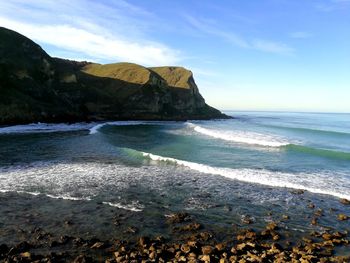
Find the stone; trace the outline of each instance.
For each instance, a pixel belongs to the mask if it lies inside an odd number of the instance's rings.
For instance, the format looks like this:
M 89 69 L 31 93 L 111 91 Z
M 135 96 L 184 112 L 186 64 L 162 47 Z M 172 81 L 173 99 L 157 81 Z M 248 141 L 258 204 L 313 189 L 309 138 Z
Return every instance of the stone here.
M 322 238 L 325 240 L 331 240 L 332 239 L 332 235 L 328 233 L 324 233 L 323 235 L 322 233 Z
M 149 257 L 151 260 L 156 259 L 157 255 L 158 254 L 154 251 L 152 251 L 149 255 Z
M 313 209 L 315 208 L 315 205 L 313 203 L 309 203 L 311 204 L 308 204 L 308 208 Z
M 221 251 L 225 249 L 226 245 L 224 243 L 220 243 L 215 245 L 215 249 L 220 252 Z
M 278 228 L 277 224 L 274 222 L 270 222 L 266 227 L 267 230 L 274 230 Z
M 149 240 L 150 241 L 148 237 L 140 237 L 138 241 L 138 244 L 143 247 L 145 247 L 149 244 Z
M 210 255 L 212 253 L 213 249 L 213 247 L 208 245 L 209 246 L 204 246 L 201 248 L 202 252 L 202 254 L 206 255 Z
M 184 212 L 179 212 L 181 213 L 175 213 L 168 216 L 167 217 L 167 222 L 171 224 L 180 223 L 184 222 L 185 221 L 189 221 L 191 218 L 189 214 Z
M 30 259 L 31 257 L 31 253 L 29 252 L 24 252 L 20 254 L 20 257 Z
M 181 251 L 182 251 L 186 254 L 190 252 L 191 248 L 188 244 L 182 244 L 181 247 Z
M 198 258 L 202 261 L 206 262 L 210 262 L 210 255 L 200 255 Z
M 280 239 L 280 236 L 277 234 L 273 234 L 272 237 L 273 240 L 276 241 Z
M 94 249 L 100 249 L 104 247 L 106 245 L 102 242 L 97 242 L 95 243 L 89 248 Z
M 74 259 L 73 263 L 87 263 L 92 262 L 92 259 L 91 258 L 84 255 L 80 255 L 78 256 Z
M 337 218 L 338 218 L 338 220 L 342 221 L 350 219 L 349 218 L 347 215 L 343 214 L 339 214 Z
M 312 226 L 313 225 L 317 225 L 318 224 L 317 220 L 319 220 L 317 218 L 313 218 L 311 221 Z
M 341 203 L 345 205 L 350 205 L 350 200 L 344 198 L 340 200 L 340 204 Z

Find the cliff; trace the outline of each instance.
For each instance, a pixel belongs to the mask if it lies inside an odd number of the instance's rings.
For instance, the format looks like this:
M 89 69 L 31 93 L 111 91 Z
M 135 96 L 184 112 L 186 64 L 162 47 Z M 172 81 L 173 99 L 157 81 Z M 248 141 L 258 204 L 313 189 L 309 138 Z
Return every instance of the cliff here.
M 88 62 L 79 62 L 50 57 L 40 46 L 24 36 L 5 28 L 0 28 L 0 125 L 7 124 L 38 122 L 66 122 L 104 120 L 172 120 L 228 118 L 224 114 L 206 104 L 195 83 L 192 72 L 184 68 L 178 67 L 164 67 L 148 68 L 130 63 L 119 63 L 102 65 Z

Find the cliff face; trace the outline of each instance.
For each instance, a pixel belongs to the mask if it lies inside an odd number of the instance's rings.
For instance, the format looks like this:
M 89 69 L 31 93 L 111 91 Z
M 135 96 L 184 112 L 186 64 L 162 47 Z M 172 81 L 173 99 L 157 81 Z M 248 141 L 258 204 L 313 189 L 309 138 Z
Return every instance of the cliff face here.
M 28 38 L 5 28 L 0 28 L 0 124 L 7 124 L 37 122 L 79 121 L 102 120 L 125 120 L 129 119 L 152 120 L 177 120 L 223 118 L 228 117 L 219 111 L 207 105 L 200 94 L 190 71 L 180 67 L 166 67 L 148 68 L 130 63 L 121 63 L 102 65 L 94 63 L 73 61 L 50 57 L 43 49 Z

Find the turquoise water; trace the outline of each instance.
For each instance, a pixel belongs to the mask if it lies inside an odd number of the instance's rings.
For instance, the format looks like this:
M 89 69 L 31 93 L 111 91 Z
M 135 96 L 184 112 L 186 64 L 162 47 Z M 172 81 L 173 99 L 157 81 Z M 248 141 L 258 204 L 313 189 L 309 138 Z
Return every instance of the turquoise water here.
M 272 220 L 269 211 L 291 215 L 287 228 L 297 231 L 318 230 L 319 226 L 310 226 L 312 212 L 307 205 L 311 201 L 326 211 L 320 222 L 340 229 L 350 227 L 347 222 L 337 222 L 334 211 L 350 214 L 349 208 L 339 204 L 339 198 L 350 198 L 350 114 L 259 112 L 225 112 L 236 118 L 228 120 L 173 122 L 122 122 L 59 124 L 32 124 L 0 128 L 0 194 L 6 200 L 15 200 L 0 205 L 0 212 L 4 219 L 0 224 L 6 226 L 11 219 L 6 219 L 7 212 L 23 203 L 22 198 L 30 197 L 43 210 L 66 215 L 69 207 L 83 210 L 74 212 L 77 221 L 76 230 L 84 231 L 100 220 L 101 225 L 88 231 L 100 231 L 101 235 L 112 235 L 116 230 L 105 222 L 100 205 L 112 209 L 120 209 L 143 216 L 144 234 L 158 232 L 164 234 L 163 217 L 171 212 L 189 210 L 206 224 L 215 226 L 239 224 L 242 218 L 248 215 L 253 217 L 257 228 Z M 62 199 L 69 204 L 53 206 L 49 200 Z M 307 190 L 302 196 L 294 194 L 297 189 Z M 135 215 L 130 221 L 142 219 Z M 86 214 L 91 215 L 91 219 L 86 220 Z M 45 224 L 53 225 L 49 219 Z M 83 202 L 74 206 L 75 202 Z
M 236 119 L 227 120 L 176 122 L 127 122 L 65 124 L 35 124 L 0 128 L 0 152 L 3 183 L 0 186 L 2 191 L 12 190 L 6 183 L 6 172 L 28 165 L 35 167 L 42 165 L 69 163 L 96 163 L 109 161 L 126 166 L 155 166 L 170 169 L 180 166 L 196 172 L 215 175 L 241 181 L 275 187 L 286 187 L 296 189 L 304 189 L 315 193 L 326 194 L 338 197 L 350 198 L 350 114 L 312 113 L 255 112 L 226 112 Z M 37 191 L 29 187 L 28 191 Z

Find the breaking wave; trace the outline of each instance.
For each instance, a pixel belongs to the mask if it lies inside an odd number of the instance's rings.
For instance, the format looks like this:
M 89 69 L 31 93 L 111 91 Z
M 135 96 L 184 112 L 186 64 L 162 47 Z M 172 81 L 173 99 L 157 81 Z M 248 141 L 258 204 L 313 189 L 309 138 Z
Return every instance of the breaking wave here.
M 337 175 L 337 180 L 334 179 L 334 175 L 331 173 L 293 173 L 287 173 L 276 171 L 242 168 L 238 169 L 215 167 L 210 166 L 198 163 L 180 160 L 173 158 L 160 156 L 144 152 L 140 152 L 144 157 L 154 161 L 165 162 L 186 167 L 199 172 L 207 174 L 219 175 L 225 177 L 245 182 L 275 187 L 283 187 L 293 189 L 298 189 L 307 191 L 318 194 L 322 194 L 334 196 L 336 197 L 350 199 L 350 189 L 346 187 L 348 178 L 344 175 Z
M 0 128 L 0 134 L 10 134 L 15 133 L 13 134 L 30 133 L 41 133 L 60 132 L 71 131 L 86 130 L 90 129 L 91 125 L 93 125 L 94 124 L 82 123 L 67 124 L 65 123 L 54 124 L 46 123 L 31 123 L 33 124 L 19 125 L 9 126 Z
M 114 122 L 110 122 L 100 123 L 94 126 L 89 129 L 89 134 L 94 134 L 98 133 L 101 128 L 107 125 L 116 126 L 122 126 L 141 125 L 161 125 L 177 123 L 174 121 L 112 121 Z
M 193 128 L 195 131 L 204 135 L 218 139 L 240 143 L 254 145 L 269 147 L 280 147 L 285 146 L 290 144 L 289 142 L 280 138 L 275 137 L 258 133 L 251 132 L 237 131 L 224 131 L 204 128 L 200 126 L 195 125 L 189 122 L 189 126 Z

